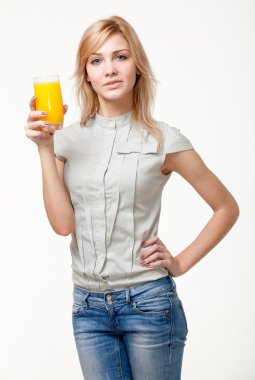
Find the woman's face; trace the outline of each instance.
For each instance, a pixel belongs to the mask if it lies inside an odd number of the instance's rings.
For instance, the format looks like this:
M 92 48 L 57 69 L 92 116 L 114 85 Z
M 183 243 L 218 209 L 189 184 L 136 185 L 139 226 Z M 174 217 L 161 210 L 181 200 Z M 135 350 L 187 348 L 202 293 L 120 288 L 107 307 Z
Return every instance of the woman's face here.
M 130 49 L 128 42 L 121 33 L 114 33 L 108 37 L 96 52 L 95 52 L 88 58 L 86 66 L 87 74 L 87 81 L 91 82 L 91 85 L 98 95 L 99 101 L 102 99 L 109 101 L 130 99 L 133 95 L 133 88 L 135 84 L 137 71 Z M 113 81 L 116 83 L 108 83 Z

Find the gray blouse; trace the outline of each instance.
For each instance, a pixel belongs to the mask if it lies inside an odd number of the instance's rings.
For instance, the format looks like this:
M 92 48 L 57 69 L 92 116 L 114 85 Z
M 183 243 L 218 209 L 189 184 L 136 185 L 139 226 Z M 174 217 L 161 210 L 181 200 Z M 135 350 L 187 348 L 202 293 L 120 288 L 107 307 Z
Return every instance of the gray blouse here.
M 161 205 L 162 191 L 171 174 L 165 175 L 161 173 L 160 169 L 167 153 L 194 149 L 188 138 L 181 134 L 179 129 L 157 120 L 157 126 L 163 131 L 164 145 L 162 152 L 157 153 L 157 140 L 145 129 L 131 122 L 131 111 L 120 116 L 112 118 L 106 118 L 96 113 L 89 126 L 81 126 L 78 121 L 69 126 L 55 132 L 54 137 L 55 156 L 59 159 L 65 161 L 64 176 L 65 184 L 73 205 L 75 214 L 75 228 L 72 234 L 70 246 L 72 257 L 73 282 L 78 286 L 94 291 L 118 290 L 158 279 L 168 275 L 167 269 L 163 267 L 152 268 L 144 267 L 139 263 L 139 254 L 149 248 L 141 248 L 142 242 L 152 236 L 157 236 Z

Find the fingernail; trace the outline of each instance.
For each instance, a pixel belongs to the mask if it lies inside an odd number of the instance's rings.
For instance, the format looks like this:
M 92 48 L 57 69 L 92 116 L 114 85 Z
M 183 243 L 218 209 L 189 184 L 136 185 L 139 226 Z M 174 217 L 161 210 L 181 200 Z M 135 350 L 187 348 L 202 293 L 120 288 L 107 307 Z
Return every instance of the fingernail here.
M 47 115 L 47 112 L 44 111 L 40 114 L 44 115 Z

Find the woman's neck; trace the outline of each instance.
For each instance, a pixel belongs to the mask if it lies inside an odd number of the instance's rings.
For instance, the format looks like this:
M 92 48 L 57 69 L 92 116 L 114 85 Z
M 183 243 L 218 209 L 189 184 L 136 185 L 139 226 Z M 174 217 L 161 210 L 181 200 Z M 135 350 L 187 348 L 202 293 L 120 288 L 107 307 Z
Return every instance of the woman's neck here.
M 100 101 L 100 105 L 98 110 L 97 111 L 98 114 L 104 117 L 109 118 L 117 117 L 122 115 L 132 110 L 133 106 L 133 101 L 127 101 L 125 98 L 125 101 L 122 101 L 118 100 L 118 102 L 112 102 L 114 101 L 109 102 L 105 101 Z

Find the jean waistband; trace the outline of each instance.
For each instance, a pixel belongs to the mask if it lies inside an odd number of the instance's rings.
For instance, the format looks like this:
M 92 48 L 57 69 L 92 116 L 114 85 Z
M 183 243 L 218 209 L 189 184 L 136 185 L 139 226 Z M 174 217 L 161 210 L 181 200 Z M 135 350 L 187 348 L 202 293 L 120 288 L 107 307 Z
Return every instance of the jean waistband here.
M 168 275 L 168 276 L 136 286 L 134 286 L 120 290 L 114 291 L 115 290 L 110 290 L 102 292 L 96 292 L 90 291 L 84 288 L 74 285 L 74 292 L 78 293 L 86 299 L 89 296 L 94 298 L 100 298 L 103 300 L 110 295 L 112 300 L 117 300 L 126 299 L 128 302 L 130 299 L 130 297 L 140 296 L 146 293 L 146 297 L 165 292 L 167 290 L 173 290 L 177 287 L 172 277 Z

